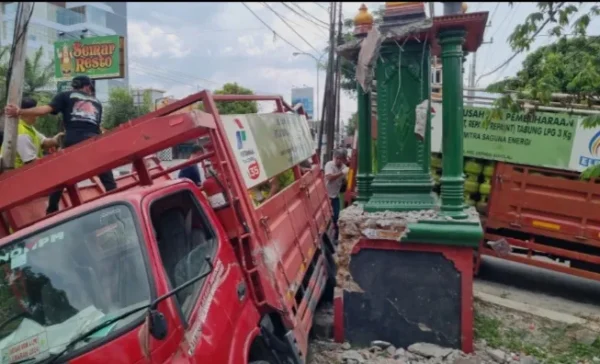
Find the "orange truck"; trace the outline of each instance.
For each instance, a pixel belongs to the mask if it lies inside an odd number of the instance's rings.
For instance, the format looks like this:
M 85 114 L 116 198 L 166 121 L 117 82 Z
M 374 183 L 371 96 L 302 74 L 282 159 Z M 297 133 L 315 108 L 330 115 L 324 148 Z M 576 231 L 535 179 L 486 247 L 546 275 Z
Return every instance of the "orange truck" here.
M 3 363 L 206 363 L 225 364 L 306 363 L 308 337 L 317 305 L 325 296 L 332 296 L 335 279 L 330 205 L 318 159 L 312 147 L 306 119 L 292 110 L 280 97 L 213 95 L 204 91 L 168 105 L 95 138 L 60 151 L 24 167 L 0 175 L 0 351 Z M 201 138 L 207 141 L 203 154 L 171 168 L 164 168 L 152 154 L 177 144 Z M 257 207 L 253 205 L 247 189 L 282 169 L 293 169 L 295 181 Z M 273 101 L 277 111 L 273 114 L 220 116 L 214 102 L 249 101 Z M 264 155 L 252 139 L 257 138 L 253 123 L 258 120 L 288 132 L 286 139 L 278 142 L 281 154 Z M 132 172 L 117 178 L 118 189 L 106 193 L 96 177 L 97 173 L 132 163 Z M 200 187 L 187 180 L 169 177 L 176 170 L 200 162 L 208 176 Z M 65 188 L 60 211 L 50 216 L 44 215 L 48 193 Z M 179 111 L 196 102 L 202 102 L 206 111 Z M 311 158 L 313 168 L 302 170 L 298 164 Z M 89 185 L 78 188 L 78 181 L 91 180 Z

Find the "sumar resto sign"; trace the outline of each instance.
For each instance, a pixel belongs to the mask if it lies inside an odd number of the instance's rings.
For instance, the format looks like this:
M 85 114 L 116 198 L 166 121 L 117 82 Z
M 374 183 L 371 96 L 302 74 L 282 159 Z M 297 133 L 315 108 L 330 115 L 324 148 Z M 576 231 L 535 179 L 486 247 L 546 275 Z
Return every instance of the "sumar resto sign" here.
M 63 81 L 70 80 L 74 77 L 80 75 L 86 75 L 93 79 L 101 79 L 122 78 L 124 75 L 124 38 L 117 35 L 111 35 L 72 40 L 59 41 L 54 43 L 54 50 L 55 78 L 59 81 Z

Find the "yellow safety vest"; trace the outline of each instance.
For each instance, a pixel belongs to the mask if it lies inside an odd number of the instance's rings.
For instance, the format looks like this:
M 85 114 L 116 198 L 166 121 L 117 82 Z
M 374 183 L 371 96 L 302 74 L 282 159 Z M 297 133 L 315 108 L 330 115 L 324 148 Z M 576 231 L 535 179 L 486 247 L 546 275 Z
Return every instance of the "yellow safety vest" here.
M 38 133 L 36 131 L 33 126 L 27 124 L 27 123 L 20 119 L 18 125 L 18 135 L 29 135 L 33 143 L 37 150 L 37 158 L 43 157 L 42 150 L 42 140 L 38 137 Z M 16 153 L 15 164 L 15 169 L 23 166 L 24 164 L 21 158 L 18 153 Z M 2 150 L 0 147 L 0 151 Z

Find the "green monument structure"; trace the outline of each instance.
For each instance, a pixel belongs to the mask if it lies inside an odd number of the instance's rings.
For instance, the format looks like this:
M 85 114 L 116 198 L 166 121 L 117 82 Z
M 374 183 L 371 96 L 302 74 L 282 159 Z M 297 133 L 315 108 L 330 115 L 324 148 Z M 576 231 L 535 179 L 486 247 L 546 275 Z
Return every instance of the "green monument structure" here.
M 337 341 L 345 340 L 360 345 L 368 345 L 373 340 L 386 340 L 400 348 L 422 341 L 471 352 L 473 348 L 473 312 L 472 307 L 473 253 L 483 236 L 478 213 L 463 202 L 463 63 L 466 52 L 475 52 L 482 42 L 488 12 L 466 13 L 466 6 L 459 3 L 445 3 L 445 8 L 454 12 L 437 17 L 426 18 L 423 2 L 386 2 L 382 25 L 376 28 L 372 17 L 363 3 L 355 20 L 355 40 L 338 48 L 338 54 L 357 63 L 358 133 L 357 203 L 341 212 L 334 332 Z M 432 194 L 433 181 L 430 173 L 431 137 L 431 59 L 434 55 L 442 60 L 442 99 L 443 109 L 441 199 Z M 376 93 L 377 146 L 374 157 L 371 152 L 372 134 L 371 96 Z M 373 159 L 377 160 L 377 169 L 373 170 Z

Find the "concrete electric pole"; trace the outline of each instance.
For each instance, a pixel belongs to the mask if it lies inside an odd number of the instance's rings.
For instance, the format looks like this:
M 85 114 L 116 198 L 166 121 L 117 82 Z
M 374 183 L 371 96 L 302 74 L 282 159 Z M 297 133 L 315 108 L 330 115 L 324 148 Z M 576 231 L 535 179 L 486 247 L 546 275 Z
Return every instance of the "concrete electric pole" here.
M 32 13 L 34 4 L 33 2 L 18 2 L 15 23 L 15 28 L 11 53 L 10 78 L 7 99 L 7 104 L 20 106 L 22 99 L 26 53 L 27 31 L 28 23 Z M 4 114 L 4 139 L 2 147 L 1 166 L 1 171 L 13 169 L 16 156 L 16 145 L 18 134 L 18 117 L 9 117 Z

